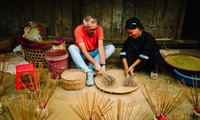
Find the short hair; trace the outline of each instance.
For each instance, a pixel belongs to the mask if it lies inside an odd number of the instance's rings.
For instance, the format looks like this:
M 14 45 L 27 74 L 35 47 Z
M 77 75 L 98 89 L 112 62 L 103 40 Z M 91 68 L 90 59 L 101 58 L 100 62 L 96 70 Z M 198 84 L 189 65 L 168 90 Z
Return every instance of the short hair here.
M 93 24 L 97 24 L 97 21 L 95 17 L 93 16 L 87 16 L 83 19 L 83 23 L 85 27 L 87 27 L 89 22 L 90 22 L 90 20 L 93 19 L 95 20 L 91 21 L 92 25 Z

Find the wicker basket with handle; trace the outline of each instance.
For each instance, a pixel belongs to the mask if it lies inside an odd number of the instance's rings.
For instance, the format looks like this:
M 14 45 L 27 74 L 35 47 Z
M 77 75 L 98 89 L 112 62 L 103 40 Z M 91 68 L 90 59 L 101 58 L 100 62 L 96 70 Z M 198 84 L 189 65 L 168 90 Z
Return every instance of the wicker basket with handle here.
M 37 43 L 28 39 L 27 39 L 23 37 L 19 37 L 18 40 L 21 44 L 22 48 L 22 51 L 26 60 L 29 62 L 35 63 L 34 64 L 35 66 L 39 66 L 39 63 L 42 63 L 45 68 L 47 65 L 45 57 L 45 53 L 49 50 L 52 49 L 52 45 L 44 43 Z

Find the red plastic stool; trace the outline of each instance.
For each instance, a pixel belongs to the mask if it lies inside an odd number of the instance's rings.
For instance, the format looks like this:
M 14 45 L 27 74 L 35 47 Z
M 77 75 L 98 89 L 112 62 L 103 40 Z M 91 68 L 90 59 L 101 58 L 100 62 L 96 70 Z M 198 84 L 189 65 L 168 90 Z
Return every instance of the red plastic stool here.
M 16 90 L 20 91 L 19 90 L 23 87 L 26 86 L 30 86 L 37 85 L 39 87 L 38 79 L 37 74 L 36 72 L 33 64 L 20 64 L 16 66 Z M 29 82 L 23 83 L 20 81 L 21 77 L 23 77 L 26 73 L 26 76 L 28 72 L 28 75 L 32 77 L 32 79 L 33 77 L 32 82 Z

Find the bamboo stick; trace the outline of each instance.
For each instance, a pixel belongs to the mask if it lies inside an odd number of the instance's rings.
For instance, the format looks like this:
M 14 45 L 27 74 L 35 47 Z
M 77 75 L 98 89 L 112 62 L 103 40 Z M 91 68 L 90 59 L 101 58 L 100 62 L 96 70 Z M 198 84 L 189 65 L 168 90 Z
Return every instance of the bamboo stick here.
M 122 120 L 121 110 L 122 104 L 122 100 L 121 99 L 117 99 L 117 109 L 118 107 L 117 111 L 118 110 L 117 114 L 118 112 L 117 119 L 118 120 Z

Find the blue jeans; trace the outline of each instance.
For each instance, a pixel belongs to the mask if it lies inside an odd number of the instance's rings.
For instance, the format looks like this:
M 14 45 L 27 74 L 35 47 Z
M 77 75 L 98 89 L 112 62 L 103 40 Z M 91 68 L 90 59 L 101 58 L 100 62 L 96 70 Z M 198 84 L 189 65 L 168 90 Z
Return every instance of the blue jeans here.
M 77 48 L 77 46 L 73 44 L 69 46 L 68 50 L 71 56 L 73 61 L 78 68 L 83 70 L 85 72 L 89 72 L 91 71 L 87 65 L 86 62 L 87 60 L 79 48 L 78 46 Z M 104 47 L 106 55 L 106 59 L 112 55 L 114 53 L 115 49 L 114 45 L 110 44 L 111 45 L 105 45 Z M 94 50 L 89 52 L 89 53 L 94 59 L 96 61 L 100 64 L 101 61 L 100 60 L 99 52 L 98 49 L 96 49 Z M 93 64 L 91 63 L 88 64 L 93 68 L 94 68 Z

